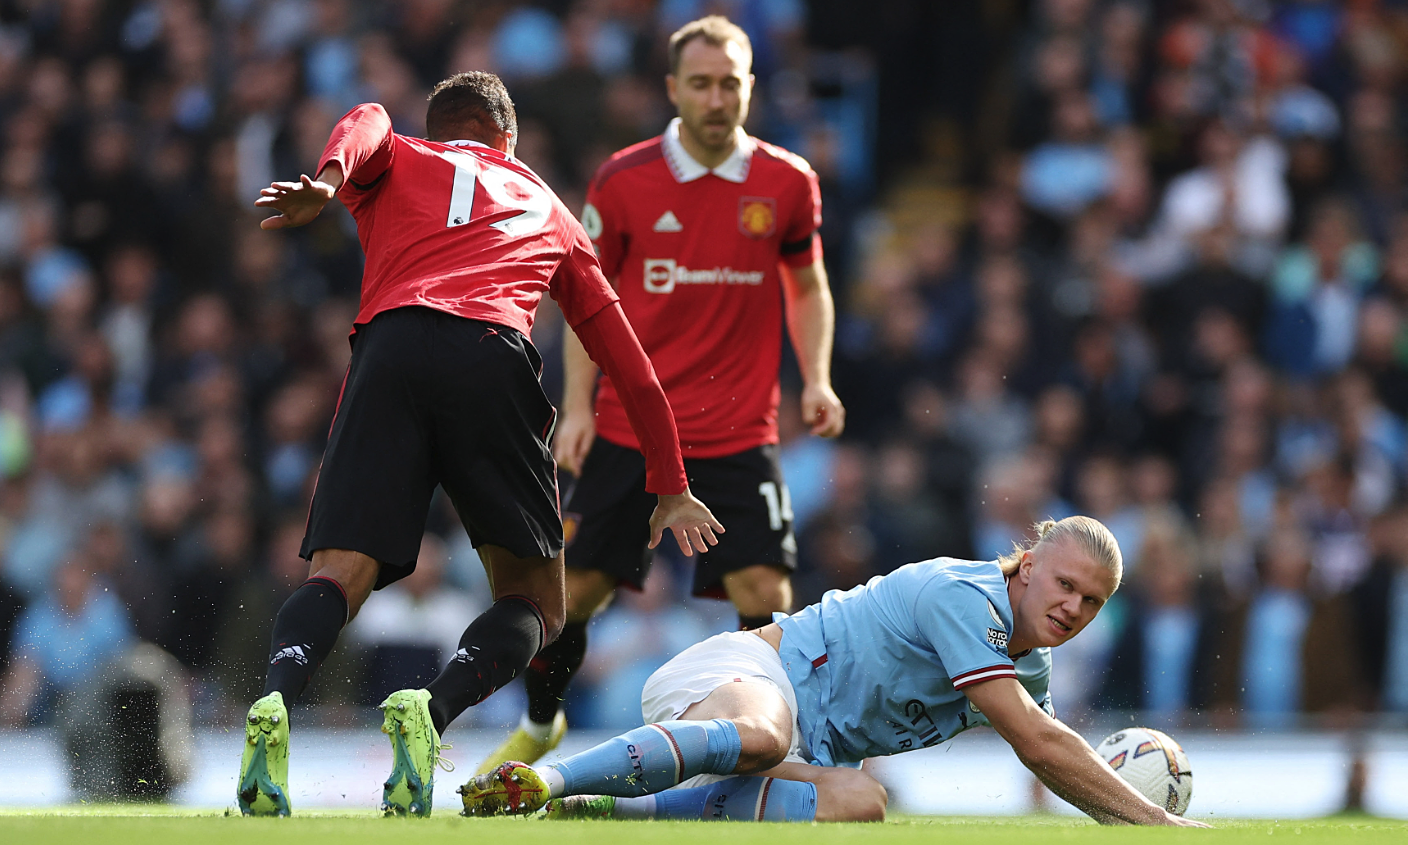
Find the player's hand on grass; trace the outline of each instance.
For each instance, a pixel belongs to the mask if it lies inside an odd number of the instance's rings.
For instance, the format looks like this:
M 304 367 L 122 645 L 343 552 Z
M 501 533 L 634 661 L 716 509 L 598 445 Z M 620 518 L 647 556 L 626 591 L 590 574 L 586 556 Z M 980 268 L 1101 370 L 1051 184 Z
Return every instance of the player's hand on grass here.
M 845 421 L 845 408 L 829 384 L 809 384 L 804 386 L 801 396 L 801 409 L 803 422 L 810 427 L 811 434 L 821 437 L 837 437 L 843 432 Z
M 1190 819 L 1165 811 L 1167 818 L 1166 824 L 1170 826 L 1178 826 L 1202 828 L 1210 828 L 1211 825 L 1196 820 Z
M 577 476 L 581 476 L 581 468 L 594 440 L 595 432 L 593 413 L 589 408 L 585 413 L 564 413 L 557 427 L 553 443 L 553 455 L 558 466 Z
M 260 192 L 261 196 L 255 202 L 256 207 L 280 211 L 278 215 L 264 219 L 260 224 L 262 229 L 269 230 L 301 226 L 311 222 L 336 193 L 336 187 L 325 182 L 316 181 L 305 174 L 300 176 L 300 182 L 275 182 Z
M 667 527 L 673 532 L 681 550 L 687 556 L 692 556 L 695 550 L 702 553 L 718 543 L 716 534 L 724 533 L 724 527 L 713 515 L 707 506 L 699 500 L 687 489 L 679 495 L 660 495 L 658 504 L 650 520 L 651 534 L 650 548 L 655 548 L 660 542 Z

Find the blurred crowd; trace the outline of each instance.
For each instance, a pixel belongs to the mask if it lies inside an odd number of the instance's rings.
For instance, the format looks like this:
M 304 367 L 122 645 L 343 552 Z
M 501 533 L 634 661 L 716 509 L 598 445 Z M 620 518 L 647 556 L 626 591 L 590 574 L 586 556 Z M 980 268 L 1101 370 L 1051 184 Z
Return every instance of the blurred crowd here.
M 822 179 L 826 258 L 839 304 L 835 377 L 850 423 L 840 442 L 808 437 L 797 415 L 794 373 L 784 376 L 783 455 L 799 543 L 798 606 L 909 562 L 942 555 L 991 559 L 1026 538 L 1035 520 L 1084 512 L 1109 524 L 1125 551 L 1126 585 L 1092 629 L 1056 656 L 1057 708 L 1072 721 L 1107 708 L 1260 729 L 1408 711 L 1408 132 L 1401 77 L 1408 66 L 1408 5 L 1397 1 L 1059 0 L 945 3 L 885 0 L 867 11 L 838 0 L 380 0 L 0 0 L 0 644 L 0 723 L 42 722 L 140 642 L 174 657 L 198 721 L 226 720 L 260 689 L 272 614 L 307 573 L 297 554 L 321 451 L 347 361 L 362 258 L 350 217 L 336 204 L 304 230 L 262 233 L 252 204 L 261 186 L 311 169 L 337 116 L 361 101 L 384 103 L 401 133 L 423 135 L 424 96 L 448 72 L 478 68 L 501 73 L 520 108 L 519 154 L 576 210 L 592 172 L 613 150 L 659 133 L 672 114 L 663 89 L 667 33 L 700 14 L 723 11 L 751 33 L 758 84 L 749 131 L 808 157 Z M 310 696 L 334 714 L 429 678 L 488 594 L 477 560 L 450 507 L 437 504 L 415 576 L 370 600 Z M 568 707 L 577 725 L 637 724 L 639 684 L 672 653 L 734 621 L 726 605 L 684 598 L 686 563 L 671 559 L 639 595 L 626 596 L 594 625 L 593 648 Z M 545 302 L 534 331 L 550 396 L 560 390 L 560 316 Z M 516 720 L 512 691 L 466 718 Z

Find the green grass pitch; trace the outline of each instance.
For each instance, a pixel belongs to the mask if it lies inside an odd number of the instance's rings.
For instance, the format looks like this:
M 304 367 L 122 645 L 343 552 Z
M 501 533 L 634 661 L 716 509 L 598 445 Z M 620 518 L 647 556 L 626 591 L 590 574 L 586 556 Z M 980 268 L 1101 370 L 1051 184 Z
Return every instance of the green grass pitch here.
M 0 843 L 48 845 L 102 845 L 131 842 L 146 845 L 245 845 L 252 843 L 295 842 L 299 845 L 354 845 L 407 842 L 417 845 L 476 845 L 488 841 L 527 845 L 655 845 L 716 845 L 723 835 L 730 845 L 1031 845 L 1154 843 L 1205 843 L 1216 845 L 1351 843 L 1355 845 L 1400 845 L 1408 840 L 1408 822 L 1355 817 L 1316 820 L 1223 822 L 1214 830 L 1130 828 L 1103 828 L 1078 819 L 1039 816 L 1010 818 L 900 817 L 883 824 L 808 825 L 682 822 L 548 822 L 518 819 L 462 819 L 449 810 L 429 820 L 387 820 L 371 812 L 308 812 L 289 819 L 247 819 L 234 815 L 164 808 L 90 806 L 40 811 L 0 811 Z

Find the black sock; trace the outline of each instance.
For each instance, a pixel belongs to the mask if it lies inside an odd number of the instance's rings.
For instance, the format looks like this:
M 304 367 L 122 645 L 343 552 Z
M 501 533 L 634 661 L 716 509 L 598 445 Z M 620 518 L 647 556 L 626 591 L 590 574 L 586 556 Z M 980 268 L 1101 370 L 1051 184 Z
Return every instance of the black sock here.
M 751 616 L 739 614 L 739 631 L 756 630 L 772 623 L 772 614 L 770 613 L 758 616 Z
M 539 725 L 552 723 L 559 709 L 566 689 L 575 673 L 581 667 L 587 648 L 587 622 L 566 623 L 557 640 L 543 649 L 531 662 L 525 672 L 524 683 L 528 701 L 528 717 Z
M 348 603 L 341 585 L 329 578 L 313 577 L 304 582 L 284 603 L 275 619 L 264 696 L 276 691 L 281 692 L 286 705 L 292 705 L 305 689 L 313 674 L 330 653 L 348 617 Z
M 545 632 L 544 620 L 535 602 L 523 596 L 507 596 L 498 600 L 466 629 L 459 642 L 459 649 L 446 667 L 426 688 L 432 695 L 429 705 L 434 726 L 442 734 L 450 723 L 467 708 L 480 702 L 513 679 L 526 667 L 542 646 Z

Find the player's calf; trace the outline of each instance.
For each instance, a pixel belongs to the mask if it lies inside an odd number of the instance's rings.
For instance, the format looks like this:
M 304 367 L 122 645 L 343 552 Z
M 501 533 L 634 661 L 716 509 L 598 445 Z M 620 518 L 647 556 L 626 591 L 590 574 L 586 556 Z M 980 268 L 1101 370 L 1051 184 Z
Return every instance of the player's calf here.
M 733 772 L 742 775 L 756 774 L 775 767 L 785 759 L 791 744 L 790 726 L 785 734 L 772 719 L 745 716 L 732 719 L 741 739 L 741 748 L 737 765 Z

